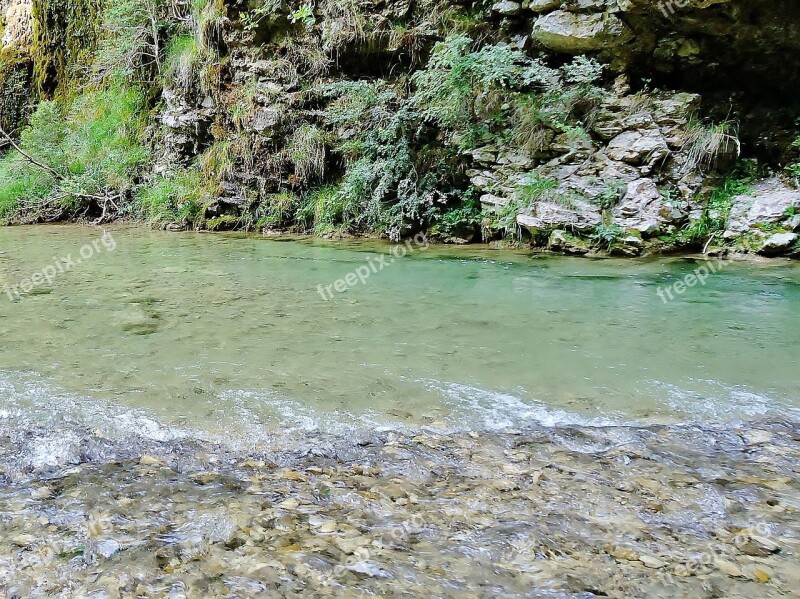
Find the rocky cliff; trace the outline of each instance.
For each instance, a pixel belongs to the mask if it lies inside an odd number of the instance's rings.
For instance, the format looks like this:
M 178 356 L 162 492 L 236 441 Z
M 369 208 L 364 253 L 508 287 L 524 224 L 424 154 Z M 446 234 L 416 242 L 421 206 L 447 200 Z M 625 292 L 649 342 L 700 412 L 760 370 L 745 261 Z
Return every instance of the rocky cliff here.
M 757 0 L 540 0 L 450 3 L 433 0 L 319 0 L 315 2 L 268 0 L 0 0 L 3 45 L 0 51 L 0 124 L 10 137 L 0 169 L 0 216 L 10 222 L 72 218 L 101 220 L 135 216 L 169 228 L 292 230 L 328 235 L 377 234 L 396 239 L 421 231 L 448 242 L 509 239 L 570 253 L 608 252 L 621 255 L 688 249 L 798 255 L 800 151 L 800 64 L 793 60 L 800 48 L 800 7 Z

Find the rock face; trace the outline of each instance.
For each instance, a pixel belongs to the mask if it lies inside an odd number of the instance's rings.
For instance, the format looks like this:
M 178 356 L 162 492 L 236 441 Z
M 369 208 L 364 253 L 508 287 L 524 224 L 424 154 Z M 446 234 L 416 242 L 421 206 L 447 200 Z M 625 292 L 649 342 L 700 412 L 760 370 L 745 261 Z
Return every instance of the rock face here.
M 639 179 L 628 184 L 621 202 L 612 212 L 614 223 L 624 229 L 637 231 L 644 236 L 653 236 L 660 232 L 666 225 L 678 222 L 686 215 L 677 210 L 665 205 L 664 200 L 655 183 L 650 179 Z
M 11 48 L 28 48 L 32 40 L 32 16 L 33 0 L 6 0 L 0 3 L 0 15 L 4 15 L 3 21 L 5 26 L 0 39 L 0 49 L 4 50 Z
M 180 0 L 164 13 L 163 50 L 176 30 L 192 40 L 194 50 L 178 61 L 187 81 L 180 83 L 164 76 L 174 65 L 165 60 L 149 91 L 153 166 L 143 180 L 197 166 L 212 148 L 225 168 L 212 192 L 238 208 L 204 215 L 277 230 L 304 225 L 329 204 L 304 205 L 316 192 L 347 189 L 356 221 L 383 221 L 372 213 L 390 204 L 405 220 L 379 233 L 393 238 L 425 229 L 445 239 L 493 239 L 524 228 L 526 241 L 558 248 L 572 247 L 572 240 L 613 239 L 627 252 L 676 242 L 689 225 L 724 222 L 728 207 L 710 209 L 709 201 L 744 150 L 766 154 L 774 167 L 797 161 L 785 122 L 770 136 L 776 115 L 799 114 L 800 63 L 789 59 L 800 53 L 800 7 L 766 0 L 664 0 L 505 0 L 455 2 L 449 9 L 464 30 L 454 36 L 431 2 L 311 2 L 304 18 L 284 1 L 265 13 L 264 3 L 220 0 L 193 14 L 199 4 Z M 43 98 L 58 97 L 66 80 L 51 71 L 86 71 L 94 42 L 63 52 L 69 37 L 82 37 L 81 23 L 57 23 L 85 6 L 100 7 L 100 0 L 0 0 L 0 43 L 13 64 L 0 64 L 0 124 L 19 131 L 31 103 L 24 90 L 36 90 Z M 781 252 L 786 238 L 767 239 L 800 228 L 800 199 L 795 188 L 774 179 L 733 200 L 723 243 L 747 245 L 749 251 Z M 462 77 L 465 97 L 434 98 L 439 106 L 423 106 L 420 72 L 434 75 L 430 87 L 442 87 L 454 77 Z M 465 213 L 466 232 L 436 232 Z M 63 56 L 57 61 L 31 58 L 40 46 Z M 743 141 L 733 140 L 723 118 L 739 122 Z M 707 238 L 679 242 L 700 250 Z M 236 212 L 243 205 L 253 206 L 251 215 Z M 355 123 L 346 115 L 361 110 Z M 447 120 L 469 123 L 459 129 Z M 758 112 L 749 106 L 775 106 Z

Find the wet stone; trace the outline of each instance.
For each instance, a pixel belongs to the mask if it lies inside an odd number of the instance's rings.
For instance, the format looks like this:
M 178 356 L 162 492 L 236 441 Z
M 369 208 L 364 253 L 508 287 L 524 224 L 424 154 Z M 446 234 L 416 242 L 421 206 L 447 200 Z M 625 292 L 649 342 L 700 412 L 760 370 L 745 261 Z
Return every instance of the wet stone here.
M 123 597 L 260 597 L 269 596 L 320 597 L 353 596 L 530 597 L 532 589 L 547 589 L 552 596 L 673 597 L 717 596 L 770 598 L 790 596 L 798 587 L 796 538 L 800 538 L 797 459 L 800 443 L 791 425 L 763 422 L 753 429 L 706 431 L 682 427 L 652 429 L 536 429 L 497 433 L 407 435 L 402 432 L 376 434 L 367 445 L 334 436 L 313 441 L 329 449 L 316 455 L 303 447 L 244 452 L 194 442 L 117 447 L 77 464 L 23 473 L 0 489 L 4 514 L 0 529 L 0 586 L 25 597 L 31 588 L 50 596 Z M 0 460 L 24 459 L 24 449 L 8 438 L 0 439 Z M 75 431 L 75 438 L 91 439 L 92 431 Z M 8 471 L 22 472 L 13 462 L 2 462 Z

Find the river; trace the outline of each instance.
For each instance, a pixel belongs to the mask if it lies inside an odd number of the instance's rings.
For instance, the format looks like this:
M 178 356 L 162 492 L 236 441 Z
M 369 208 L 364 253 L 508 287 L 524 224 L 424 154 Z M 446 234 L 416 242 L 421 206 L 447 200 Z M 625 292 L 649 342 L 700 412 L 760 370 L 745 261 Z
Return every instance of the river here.
M 103 230 L 65 225 L 0 229 L 0 530 L 0 585 L 19 596 L 498 596 L 586 597 L 595 596 L 778 596 L 798 587 L 800 412 L 800 266 L 795 262 L 707 262 L 667 256 L 645 260 L 575 259 L 477 247 L 439 247 L 420 239 L 396 247 L 381 242 L 156 232 L 122 225 Z

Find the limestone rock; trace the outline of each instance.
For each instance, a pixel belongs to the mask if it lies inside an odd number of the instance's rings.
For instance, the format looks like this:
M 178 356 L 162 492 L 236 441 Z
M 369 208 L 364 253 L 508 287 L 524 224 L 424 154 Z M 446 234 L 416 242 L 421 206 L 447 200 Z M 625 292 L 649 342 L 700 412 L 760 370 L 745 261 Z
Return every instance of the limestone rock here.
M 772 235 L 764 241 L 759 250 L 759 253 L 766 255 L 777 255 L 788 252 L 794 245 L 800 237 L 795 233 L 778 233 Z
M 562 5 L 563 1 L 561 0 L 529 0 L 526 4 L 526 8 L 537 13 L 548 12 L 557 8 Z
M 727 233 L 732 234 L 742 233 L 750 229 L 757 224 L 767 224 L 778 223 L 791 218 L 790 213 L 792 209 L 800 210 L 800 190 L 792 189 L 776 178 L 770 178 L 755 186 L 750 194 L 737 196 L 733 200 L 733 204 L 727 226 Z
M 666 141 L 658 128 L 653 127 L 643 130 L 633 130 L 625 131 L 610 141 L 605 153 L 613 160 L 638 165 L 647 164 L 651 165 L 662 161 L 669 156 L 670 151 Z
M 3 35 L 0 39 L 0 49 L 15 48 L 28 48 L 32 40 L 32 20 L 33 0 L 11 0 L 6 3 L 0 3 L 0 31 Z M 1 28 L 4 22 L 5 27 Z
M 557 10 L 538 18 L 534 25 L 532 34 L 534 39 L 550 50 L 571 54 L 578 54 L 615 47 L 626 43 L 632 39 L 634 35 L 630 28 L 617 16 L 603 13 L 589 14 L 572 13 L 561 10 Z
M 664 225 L 682 216 L 678 213 L 674 213 L 664 206 L 663 199 L 656 185 L 651 179 L 643 178 L 632 182 L 628 185 L 621 202 L 612 212 L 613 222 L 623 228 L 636 230 L 644 235 L 651 236 L 659 232 Z
M 482 206 L 492 212 L 496 212 L 500 210 L 508 201 L 507 199 L 491 194 L 483 194 L 480 199 Z
M 504 16 L 513 16 L 518 15 L 522 9 L 521 3 L 511 0 L 502 0 L 492 5 L 492 11 L 498 13 Z
M 592 230 L 603 221 L 599 207 L 583 200 L 573 200 L 569 206 L 553 201 L 546 200 L 537 202 L 531 214 L 519 214 L 516 223 L 532 232 L 537 232 L 544 229 L 556 228 L 587 232 Z

